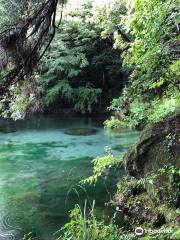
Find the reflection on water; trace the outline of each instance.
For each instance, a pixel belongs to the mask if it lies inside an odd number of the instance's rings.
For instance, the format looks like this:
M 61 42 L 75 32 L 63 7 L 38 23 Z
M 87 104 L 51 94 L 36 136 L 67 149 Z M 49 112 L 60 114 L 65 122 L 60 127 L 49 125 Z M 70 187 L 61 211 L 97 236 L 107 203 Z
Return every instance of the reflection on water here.
M 40 240 L 51 239 L 52 233 L 56 232 L 67 220 L 69 210 L 72 209 L 75 203 L 83 204 L 86 198 L 96 199 L 97 210 L 102 208 L 104 202 L 108 201 L 109 197 L 106 188 L 111 186 L 111 190 L 114 188 L 113 181 L 116 177 L 117 173 L 113 173 L 111 178 L 107 181 L 105 187 L 103 181 L 98 183 L 97 187 L 88 187 L 84 190 L 77 186 L 79 181 L 91 174 L 91 160 L 98 155 L 104 154 L 104 146 L 110 146 L 113 150 L 114 154 L 121 156 L 126 151 L 128 146 L 134 142 L 138 136 L 137 132 L 125 129 L 122 129 L 121 133 L 111 134 L 107 133 L 102 127 L 102 120 L 94 119 L 69 119 L 61 120 L 57 118 L 49 117 L 14 122 L 1 120 L 0 125 L 0 226 L 0 239 L 5 240 L 9 240 L 14 238 L 19 239 L 25 233 L 32 232 L 38 236 Z M 86 131 L 86 134 L 69 134 L 74 128 Z M 93 134 L 88 134 L 88 129 L 93 128 Z M 76 185 L 77 192 L 72 189 Z

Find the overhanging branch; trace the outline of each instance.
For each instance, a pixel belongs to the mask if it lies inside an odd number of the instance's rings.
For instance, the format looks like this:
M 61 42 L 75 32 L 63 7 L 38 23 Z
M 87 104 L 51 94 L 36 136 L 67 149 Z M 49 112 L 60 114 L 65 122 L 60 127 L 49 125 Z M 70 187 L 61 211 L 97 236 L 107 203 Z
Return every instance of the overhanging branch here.
M 41 59 L 47 50 L 51 43 L 54 37 L 56 30 L 56 25 L 55 23 L 58 0 L 47 0 L 37 11 L 30 16 L 27 16 L 24 18 L 16 25 L 3 30 L 0 34 L 0 71 L 4 70 L 5 73 L 0 80 L 0 93 L 1 95 L 5 94 L 8 90 L 9 86 L 19 81 L 23 81 L 27 75 L 31 73 L 37 64 Z M 60 22 L 62 18 L 62 10 L 61 12 L 61 17 Z

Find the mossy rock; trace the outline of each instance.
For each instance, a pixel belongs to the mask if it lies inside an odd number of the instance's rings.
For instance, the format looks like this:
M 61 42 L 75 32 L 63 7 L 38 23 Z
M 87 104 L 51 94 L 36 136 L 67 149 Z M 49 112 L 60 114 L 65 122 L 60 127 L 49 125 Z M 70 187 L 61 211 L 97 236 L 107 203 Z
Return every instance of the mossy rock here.
M 63 132 L 66 134 L 70 135 L 85 136 L 92 135 L 96 134 L 98 130 L 94 128 L 71 128 L 67 129 Z
M 177 114 L 167 116 L 165 119 L 160 122 L 154 124 L 150 124 L 145 127 L 142 132 L 139 140 L 135 145 L 131 146 L 127 153 L 125 154 L 124 159 L 126 169 L 130 175 L 139 178 L 146 176 L 152 172 L 156 173 L 159 169 L 164 167 L 164 166 L 169 164 L 177 166 L 179 169 L 180 165 L 180 153 L 179 142 L 178 138 L 180 131 L 180 112 L 175 113 Z

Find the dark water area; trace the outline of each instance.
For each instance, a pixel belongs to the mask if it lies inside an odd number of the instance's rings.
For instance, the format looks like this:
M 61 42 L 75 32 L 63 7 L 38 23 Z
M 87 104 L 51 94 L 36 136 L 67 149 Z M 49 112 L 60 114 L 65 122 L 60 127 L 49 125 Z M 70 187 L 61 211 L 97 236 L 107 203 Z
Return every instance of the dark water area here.
M 104 203 L 109 200 L 114 189 L 117 178 L 121 178 L 125 174 L 123 171 L 113 172 L 106 182 L 101 181 L 94 187 L 87 187 L 83 190 L 79 185 L 79 181 L 89 176 L 92 172 L 91 160 L 98 156 L 105 154 L 105 147 L 107 146 L 111 148 L 115 156 L 121 157 L 127 150 L 128 146 L 135 142 L 138 136 L 138 132 L 127 129 L 123 129 L 118 133 L 109 133 L 103 129 L 103 119 L 91 118 L 68 118 L 62 119 L 53 116 L 49 117 L 40 117 L 29 120 L 20 121 L 0 120 L 0 239 L 4 240 L 15 239 L 20 240 L 25 233 L 31 232 L 35 233 L 40 240 L 47 240 L 55 239 L 54 233 L 59 230 L 64 223 L 68 221 L 69 210 L 77 203 L 83 206 L 86 199 L 91 201 L 95 200 L 97 213 L 103 214 Z

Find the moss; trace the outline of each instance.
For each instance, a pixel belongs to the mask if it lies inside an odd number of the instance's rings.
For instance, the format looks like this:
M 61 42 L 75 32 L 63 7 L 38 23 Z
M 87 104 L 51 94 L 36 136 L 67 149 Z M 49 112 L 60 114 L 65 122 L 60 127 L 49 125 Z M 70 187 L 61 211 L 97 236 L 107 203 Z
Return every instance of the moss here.
M 180 167 L 180 150 L 178 140 L 177 140 L 180 130 L 179 126 L 180 112 L 169 117 L 168 118 L 158 123 L 154 124 L 150 124 L 145 127 L 141 134 L 138 142 L 130 148 L 124 158 L 125 165 L 127 170 L 130 175 L 135 177 L 140 178 L 145 176 L 151 172 L 157 172 L 158 170 L 166 165 L 173 164 L 178 167 Z
M 176 209 L 174 209 L 167 205 L 169 204 L 165 203 L 163 204 L 162 204 L 157 207 L 157 211 L 161 214 L 162 214 L 166 217 L 165 218 L 167 224 L 172 224 L 172 223 L 176 224 L 177 218 L 177 213 Z
M 175 227 L 178 223 L 178 218 L 179 198 L 180 198 L 179 193 L 180 182 L 179 173 L 178 169 L 173 166 L 169 166 L 164 169 L 159 169 L 158 173 L 150 175 L 145 178 L 138 179 L 134 178 L 128 178 L 127 177 L 125 181 L 121 181 L 118 185 L 118 190 L 115 197 L 114 202 L 118 209 L 123 212 L 126 221 L 130 227 L 134 228 L 139 225 L 143 227 L 150 228 L 159 228 L 163 226 L 170 227 L 173 223 Z

